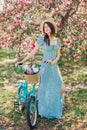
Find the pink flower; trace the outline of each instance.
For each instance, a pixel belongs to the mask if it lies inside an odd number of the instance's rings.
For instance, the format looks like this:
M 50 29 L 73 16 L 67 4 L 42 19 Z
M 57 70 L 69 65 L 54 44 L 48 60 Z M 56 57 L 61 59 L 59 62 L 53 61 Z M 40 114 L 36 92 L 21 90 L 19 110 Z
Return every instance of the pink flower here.
M 81 23 L 79 22 L 76 23 L 77 26 L 81 26 Z
M 61 20 L 58 20 L 57 23 L 58 26 L 60 26 Z
M 7 10 L 11 11 L 15 8 L 12 6 L 11 6 L 7 8 L 9 9 Z
M 21 4 L 25 5 L 27 4 L 26 0 L 19 0 L 19 3 L 23 3 Z
M 79 59 L 82 57 L 78 56 L 75 58 Z
M 85 4 L 84 0 L 79 0 L 80 4 L 81 5 L 85 5 Z
M 0 30 L 2 30 L 2 26 L 0 26 Z
M 64 39 L 64 45 L 68 46 L 68 48 L 70 48 L 70 44 L 71 44 L 69 39 Z
M 49 0 L 49 4 L 53 3 L 53 1 L 51 0 Z
M 29 3 L 30 5 L 33 1 L 34 0 L 29 0 L 28 4 Z
M 52 18 L 52 14 L 49 13 L 49 14 L 46 15 L 50 18 L 51 16 Z
M 32 24 L 36 25 L 39 25 L 41 23 L 40 19 L 39 21 L 36 21 Z
M 55 12 L 56 11 L 60 10 L 57 8 L 59 7 L 55 8 Z
M 49 0 L 46 0 L 46 4 L 48 5 L 49 4 Z
M 22 23 L 21 27 L 24 31 L 25 30 L 28 28 L 23 24 Z
M 55 8 L 52 8 L 52 11 L 55 12 Z
M 70 51 L 70 49 L 67 48 L 66 51 L 68 54 Z
M 2 21 L 2 18 L 0 18 L 0 21 Z
M 19 23 L 15 23 L 15 25 L 14 23 L 15 27 L 19 26 Z

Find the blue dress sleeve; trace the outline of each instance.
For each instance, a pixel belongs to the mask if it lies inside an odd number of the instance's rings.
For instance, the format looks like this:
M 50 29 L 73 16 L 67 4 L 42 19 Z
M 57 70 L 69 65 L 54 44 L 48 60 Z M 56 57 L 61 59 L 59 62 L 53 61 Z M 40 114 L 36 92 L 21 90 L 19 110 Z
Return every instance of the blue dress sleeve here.
M 37 40 L 37 45 L 38 43 L 41 47 L 43 45 L 44 41 L 42 37 L 43 36 L 39 36 Z

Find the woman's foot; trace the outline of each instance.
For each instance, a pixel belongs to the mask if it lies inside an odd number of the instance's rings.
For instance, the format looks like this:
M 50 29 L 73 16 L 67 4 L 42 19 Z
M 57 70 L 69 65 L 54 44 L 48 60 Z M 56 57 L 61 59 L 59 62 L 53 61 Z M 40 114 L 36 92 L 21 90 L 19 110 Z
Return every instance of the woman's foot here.
M 58 124 L 62 124 L 63 122 L 63 120 L 62 119 L 58 119 Z

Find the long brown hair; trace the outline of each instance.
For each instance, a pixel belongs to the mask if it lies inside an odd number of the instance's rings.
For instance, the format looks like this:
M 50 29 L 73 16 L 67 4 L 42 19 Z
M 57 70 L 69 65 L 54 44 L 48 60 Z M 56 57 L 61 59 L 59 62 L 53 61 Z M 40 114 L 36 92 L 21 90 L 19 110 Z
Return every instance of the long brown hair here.
M 50 45 L 50 41 L 49 37 L 47 33 L 45 33 L 44 27 L 45 23 L 46 24 L 50 27 L 51 31 L 51 35 L 55 35 L 55 29 L 54 25 L 50 22 L 45 22 L 43 26 L 43 31 L 45 34 L 44 39 L 44 40 L 48 46 Z

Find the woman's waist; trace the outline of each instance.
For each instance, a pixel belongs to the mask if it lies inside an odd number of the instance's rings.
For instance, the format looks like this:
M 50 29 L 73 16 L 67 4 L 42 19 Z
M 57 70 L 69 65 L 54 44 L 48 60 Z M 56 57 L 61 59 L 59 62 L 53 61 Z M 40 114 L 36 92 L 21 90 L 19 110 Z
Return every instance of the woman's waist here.
M 42 62 L 44 62 L 48 60 L 54 61 L 53 60 L 56 58 L 54 57 L 44 57 L 42 60 Z
M 49 60 L 53 61 L 55 59 L 42 59 L 41 66 L 42 67 L 52 67 L 58 65 L 56 63 L 54 64 L 50 64 L 45 61 Z

